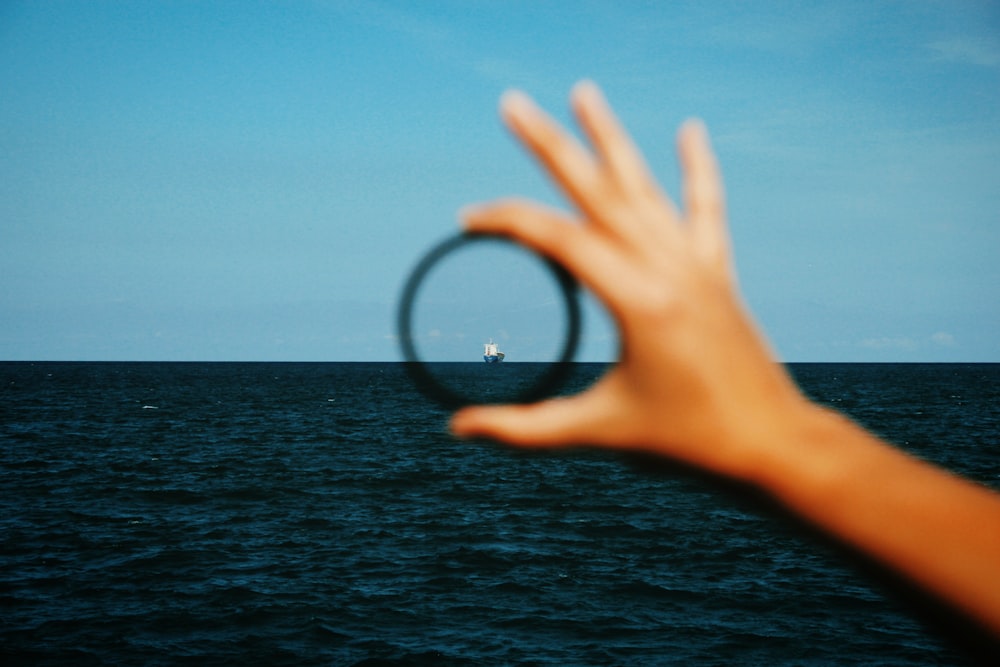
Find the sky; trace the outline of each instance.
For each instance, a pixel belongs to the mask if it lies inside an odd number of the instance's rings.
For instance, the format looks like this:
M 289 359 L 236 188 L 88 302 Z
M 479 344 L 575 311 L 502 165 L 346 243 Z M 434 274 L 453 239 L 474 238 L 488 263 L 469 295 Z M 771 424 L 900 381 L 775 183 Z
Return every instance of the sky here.
M 562 206 L 563 200 L 497 121 L 497 99 L 507 88 L 522 88 L 567 123 L 567 91 L 581 78 L 599 82 L 668 192 L 678 193 L 675 128 L 691 115 L 706 120 L 724 172 L 741 289 L 781 360 L 790 362 L 905 361 L 1000 362 L 1000 3 L 955 0 L 898 2 L 465 2 L 316 1 L 312 2 L 6 2 L 0 3 L 0 360 L 398 361 L 394 315 L 403 282 L 422 252 L 456 230 L 456 211 L 465 204 L 518 193 Z M 579 360 L 614 360 L 614 327 L 588 306 Z

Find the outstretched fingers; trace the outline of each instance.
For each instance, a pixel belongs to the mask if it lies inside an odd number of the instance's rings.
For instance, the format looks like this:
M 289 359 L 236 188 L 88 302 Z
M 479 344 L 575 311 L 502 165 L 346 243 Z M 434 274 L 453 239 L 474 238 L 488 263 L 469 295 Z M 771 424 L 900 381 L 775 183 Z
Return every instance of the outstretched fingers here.
M 632 244 L 641 246 L 648 235 L 646 210 L 666 211 L 669 217 L 676 218 L 672 205 L 659 191 L 641 156 L 594 84 L 581 84 L 574 96 L 574 106 L 577 117 L 591 142 L 593 150 L 583 144 L 535 105 L 529 97 L 517 91 L 506 92 L 501 101 L 501 114 L 512 132 L 541 163 L 588 221 L 607 231 L 611 236 L 630 240 Z

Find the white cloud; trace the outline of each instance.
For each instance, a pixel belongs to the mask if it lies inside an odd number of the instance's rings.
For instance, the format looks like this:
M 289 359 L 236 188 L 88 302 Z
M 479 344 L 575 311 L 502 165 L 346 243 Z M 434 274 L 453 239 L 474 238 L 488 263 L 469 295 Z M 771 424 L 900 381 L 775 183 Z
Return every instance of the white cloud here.
M 914 339 L 907 337 L 878 337 L 874 338 L 869 338 L 861 341 L 860 346 L 867 349 L 884 350 L 902 350 L 909 351 L 917 348 L 918 344 Z
M 995 39 L 985 38 L 959 38 L 934 41 L 926 46 L 934 52 L 936 60 L 950 62 L 969 64 L 987 67 L 1000 67 L 1000 43 Z
M 957 344 L 955 338 L 952 334 L 945 332 L 937 332 L 931 336 L 931 341 L 936 344 L 945 347 L 953 347 Z
M 873 337 L 861 340 L 858 346 L 869 350 L 888 351 L 896 351 L 911 352 L 926 347 L 927 340 L 936 346 L 950 348 L 956 346 L 956 340 L 953 334 L 944 331 L 934 333 L 928 338 L 917 338 L 906 336 L 891 336 Z

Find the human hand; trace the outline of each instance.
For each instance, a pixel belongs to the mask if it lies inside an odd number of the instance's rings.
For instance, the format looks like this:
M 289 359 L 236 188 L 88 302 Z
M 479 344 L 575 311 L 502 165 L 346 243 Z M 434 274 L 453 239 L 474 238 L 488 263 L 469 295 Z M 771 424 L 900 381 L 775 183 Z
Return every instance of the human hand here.
M 453 415 L 451 430 L 460 437 L 484 436 L 515 445 L 537 447 L 583 444 L 653 453 L 754 485 L 838 540 L 886 567 L 961 613 L 955 626 L 978 628 L 962 638 L 992 657 L 1000 631 L 1000 585 L 994 585 L 1000 546 L 996 531 L 982 530 L 1000 518 L 1000 498 L 994 492 L 906 455 L 840 416 L 808 401 L 773 357 L 740 300 L 730 253 L 721 178 L 703 126 L 688 121 L 679 131 L 678 146 L 683 175 L 683 213 L 658 188 L 639 154 L 593 84 L 583 83 L 573 91 L 573 109 L 591 147 L 582 146 L 521 93 L 506 94 L 501 107 L 505 123 L 559 184 L 577 211 L 571 215 L 527 200 L 503 200 L 464 211 L 464 224 L 469 231 L 505 235 L 558 262 L 602 300 L 618 324 L 621 346 L 619 363 L 585 393 L 531 405 L 469 407 Z
M 772 451 L 788 442 L 789 418 L 809 405 L 771 354 L 740 301 L 731 259 L 722 183 L 706 132 L 700 121 L 685 122 L 678 135 L 678 150 L 683 173 L 683 212 L 660 190 L 641 156 L 594 84 L 585 82 L 573 89 L 573 111 L 591 147 L 583 146 L 521 93 L 508 93 L 502 98 L 501 114 L 508 127 L 544 167 L 576 208 L 576 215 L 558 211 L 528 200 L 502 200 L 464 210 L 463 217 L 467 231 L 505 235 L 560 263 L 605 304 L 619 327 L 621 349 L 618 364 L 586 392 L 533 405 L 469 407 L 455 414 L 450 428 L 459 437 L 484 436 L 519 446 L 542 447 L 582 444 L 652 452 L 733 477 L 749 477 L 751 468 L 779 452 Z

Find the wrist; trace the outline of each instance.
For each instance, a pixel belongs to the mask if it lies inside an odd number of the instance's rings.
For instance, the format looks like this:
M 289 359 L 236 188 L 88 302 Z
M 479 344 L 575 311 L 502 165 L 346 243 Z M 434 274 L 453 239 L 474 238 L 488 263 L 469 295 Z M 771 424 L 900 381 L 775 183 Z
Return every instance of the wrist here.
M 763 454 L 756 459 L 748 472 L 748 481 L 783 502 L 795 505 L 803 501 L 824 499 L 828 502 L 835 502 L 839 493 L 848 493 L 852 484 L 876 470 L 880 460 L 887 452 L 885 446 L 845 416 L 802 397 L 797 405 L 785 413 L 787 418 L 764 436 L 769 442 L 760 443 L 758 449 Z

